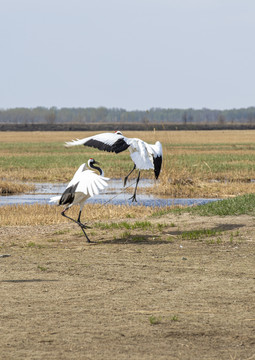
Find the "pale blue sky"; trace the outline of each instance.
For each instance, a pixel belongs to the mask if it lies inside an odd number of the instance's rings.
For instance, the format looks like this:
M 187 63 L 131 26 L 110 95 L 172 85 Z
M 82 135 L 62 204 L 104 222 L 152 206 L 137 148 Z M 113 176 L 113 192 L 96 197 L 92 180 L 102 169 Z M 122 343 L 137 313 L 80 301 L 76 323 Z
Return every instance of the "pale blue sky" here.
M 255 20 L 255 0 L 0 0 L 0 44 L 1 48 L 0 67 L 1 71 L 0 86 L 0 108 L 50 106 L 63 107 L 93 107 L 124 108 L 128 110 L 145 110 L 153 107 L 172 108 L 198 108 L 225 109 L 255 106 Z

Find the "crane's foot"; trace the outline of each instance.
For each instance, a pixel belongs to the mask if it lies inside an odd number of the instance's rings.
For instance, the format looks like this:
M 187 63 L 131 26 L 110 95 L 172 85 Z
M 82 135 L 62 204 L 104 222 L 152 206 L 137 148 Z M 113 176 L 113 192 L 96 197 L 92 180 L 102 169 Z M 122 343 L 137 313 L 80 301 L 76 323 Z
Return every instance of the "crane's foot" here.
M 134 202 L 134 201 L 137 202 L 136 195 L 135 193 L 133 196 L 128 199 L 133 201 L 132 202 Z
M 89 226 L 84 223 L 85 224 L 81 223 L 79 224 L 81 228 L 86 229 L 91 229 L 91 226 Z

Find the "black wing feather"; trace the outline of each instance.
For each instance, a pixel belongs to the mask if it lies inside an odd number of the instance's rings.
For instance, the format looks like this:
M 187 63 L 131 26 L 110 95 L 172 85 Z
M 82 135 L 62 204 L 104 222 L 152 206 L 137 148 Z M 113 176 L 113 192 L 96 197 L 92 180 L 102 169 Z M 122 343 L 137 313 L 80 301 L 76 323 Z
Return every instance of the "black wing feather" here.
M 158 179 L 159 174 L 160 174 L 162 162 L 162 156 L 156 156 L 158 157 L 154 157 L 153 160 L 154 164 L 154 168 L 155 178 Z
M 75 196 L 75 192 L 77 187 L 79 183 L 78 181 L 78 183 L 67 188 L 63 193 L 59 201 L 59 205 L 70 204 L 72 204 L 73 201 Z
M 106 144 L 103 142 L 93 139 L 88 140 L 84 145 L 85 146 L 93 147 L 103 151 L 119 153 L 127 149 L 130 146 L 124 141 L 125 140 L 120 138 L 112 145 Z

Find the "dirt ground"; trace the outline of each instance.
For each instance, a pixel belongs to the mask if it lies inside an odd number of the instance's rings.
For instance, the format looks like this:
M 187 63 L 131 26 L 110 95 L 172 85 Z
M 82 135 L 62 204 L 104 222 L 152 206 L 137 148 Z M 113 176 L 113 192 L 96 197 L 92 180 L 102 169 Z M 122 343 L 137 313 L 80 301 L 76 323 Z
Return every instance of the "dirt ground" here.
M 188 214 L 178 215 L 169 214 L 149 221 L 167 225 L 162 228 L 155 226 L 147 230 L 137 229 L 126 232 L 121 229 L 108 230 L 92 229 L 86 231 L 95 243 L 88 244 L 76 224 L 66 222 L 62 225 L 29 227 L 0 227 L 0 255 L 12 255 L 8 257 L 0 257 L 1 283 L 0 301 L 1 305 L 0 339 L 1 359 L 166 359 L 255 359 L 255 223 L 254 218 L 248 216 L 230 217 L 196 217 Z M 212 235 L 200 235 L 192 230 L 212 229 Z

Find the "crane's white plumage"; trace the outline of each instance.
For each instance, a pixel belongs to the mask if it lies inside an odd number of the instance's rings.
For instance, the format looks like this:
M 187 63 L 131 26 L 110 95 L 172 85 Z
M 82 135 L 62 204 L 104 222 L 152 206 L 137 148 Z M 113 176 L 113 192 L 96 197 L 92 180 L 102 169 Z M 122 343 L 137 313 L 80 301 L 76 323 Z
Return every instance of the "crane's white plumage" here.
M 129 147 L 130 155 L 137 168 L 141 170 L 147 170 L 152 169 L 156 171 L 157 173 L 157 176 L 155 172 L 156 179 L 159 175 L 161 167 L 161 162 L 156 168 L 155 165 L 155 159 L 159 158 L 157 159 L 162 162 L 162 147 L 160 142 L 158 141 L 154 144 L 156 145 L 149 144 L 139 139 L 133 138 L 131 143 Z
M 130 152 L 130 155 L 134 163 L 134 167 L 132 171 L 125 177 L 124 183 L 124 187 L 128 177 L 132 172 L 135 168 L 139 168 L 139 172 L 136 184 L 135 192 L 132 198 L 134 202 L 136 199 L 136 191 L 140 176 L 140 170 L 146 170 L 153 169 L 155 174 L 155 178 L 157 179 L 159 175 L 161 170 L 162 160 L 163 155 L 161 143 L 158 141 L 154 144 L 149 144 L 142 140 L 137 138 L 128 138 L 122 135 L 121 131 L 118 131 L 114 133 L 103 133 L 95 135 L 82 139 L 78 139 L 70 141 L 65 143 L 65 147 L 69 147 L 78 145 L 82 145 L 96 148 L 100 150 L 111 152 L 120 153 L 128 148 Z
M 80 166 L 67 186 L 63 193 L 59 196 L 55 196 L 50 199 L 50 202 L 56 203 L 59 205 L 66 205 L 66 207 L 61 214 L 66 217 L 77 223 L 81 228 L 88 241 L 89 240 L 84 230 L 86 226 L 80 222 L 81 212 L 87 199 L 95 195 L 99 194 L 100 190 L 104 189 L 108 186 L 107 181 L 110 179 L 105 177 L 104 178 L 102 169 L 94 165 L 98 163 L 93 159 L 89 159 L 88 163 L 89 167 L 93 168 L 99 171 L 100 175 L 89 169 L 87 167 L 85 163 Z M 78 219 L 77 221 L 65 215 L 65 211 L 69 209 L 72 205 L 80 205 L 80 209 Z

